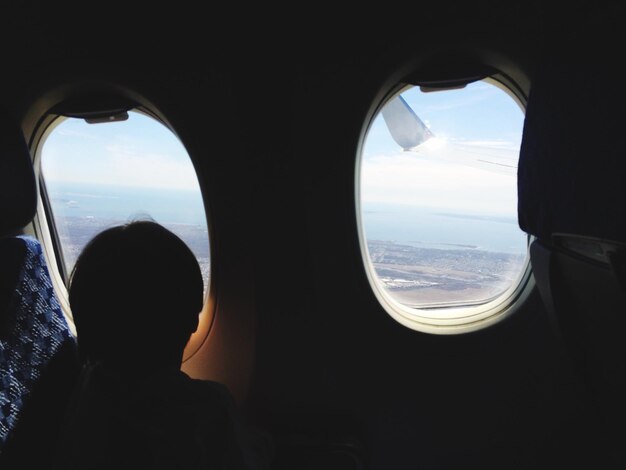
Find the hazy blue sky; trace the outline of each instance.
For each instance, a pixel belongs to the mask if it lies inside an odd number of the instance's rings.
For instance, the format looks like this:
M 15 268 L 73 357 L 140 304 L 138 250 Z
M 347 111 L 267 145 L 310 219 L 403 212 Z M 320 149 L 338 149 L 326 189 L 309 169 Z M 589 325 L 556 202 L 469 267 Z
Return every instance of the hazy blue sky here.
M 67 119 L 56 127 L 45 142 L 42 151 L 42 168 L 45 179 L 58 182 L 80 182 L 94 184 L 115 184 L 124 186 L 199 190 L 196 174 L 184 146 L 170 130 L 152 118 L 136 112 L 130 112 L 128 121 L 94 124 L 88 124 L 82 119 Z
M 477 82 L 459 90 L 423 93 L 416 86 L 401 95 L 435 136 L 414 151 L 403 151 L 392 138 L 381 115 L 374 120 L 364 143 L 361 164 L 360 190 L 363 201 L 402 204 L 463 212 L 505 215 L 517 215 L 516 168 L 522 133 L 524 115 L 517 103 L 504 91 L 488 83 Z M 499 165 L 486 164 L 482 160 L 499 162 Z M 514 168 L 499 166 L 506 164 Z
M 511 97 L 497 87 L 484 82 L 477 82 L 459 90 L 425 93 L 415 87 L 403 93 L 403 97 L 436 136 L 413 151 L 403 151 L 392 138 L 381 115 L 373 121 L 364 144 L 361 162 L 360 193 L 363 201 L 402 204 L 463 212 L 515 215 L 517 200 L 515 167 L 508 172 L 492 171 L 480 160 L 491 160 L 516 166 L 523 127 L 523 113 Z M 184 147 L 174 134 L 154 119 L 132 111 L 128 121 L 89 125 L 80 119 L 67 119 L 57 126 L 46 141 L 42 151 L 42 167 L 45 180 L 59 182 L 80 182 L 92 184 L 115 184 L 124 186 L 199 190 L 196 174 Z

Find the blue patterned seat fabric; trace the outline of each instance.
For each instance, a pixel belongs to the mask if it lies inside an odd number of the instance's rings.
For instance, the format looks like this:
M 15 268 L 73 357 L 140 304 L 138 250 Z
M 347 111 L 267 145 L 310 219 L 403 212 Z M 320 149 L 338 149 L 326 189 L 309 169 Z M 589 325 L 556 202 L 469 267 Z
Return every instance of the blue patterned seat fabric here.
M 32 389 L 48 362 L 65 342 L 75 342 L 75 339 L 65 320 L 51 282 L 48 270 L 40 243 L 34 238 L 27 236 L 0 239 L 0 244 L 9 243 L 21 243 L 25 246 L 24 255 L 20 266 L 13 267 L 20 270 L 16 282 L 15 289 L 10 298 L 7 310 L 2 316 L 3 327 L 0 333 L 0 451 L 4 446 L 7 438 L 20 418 L 20 413 Z M 0 266 L 1 270 L 12 267 Z

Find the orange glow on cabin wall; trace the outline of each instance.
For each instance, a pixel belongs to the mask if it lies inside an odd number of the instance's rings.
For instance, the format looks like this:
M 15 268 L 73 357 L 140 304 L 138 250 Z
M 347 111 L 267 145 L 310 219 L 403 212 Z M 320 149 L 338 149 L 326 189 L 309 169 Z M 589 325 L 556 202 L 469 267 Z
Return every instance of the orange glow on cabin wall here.
M 219 303 L 215 301 L 213 296 L 207 301 L 200 317 L 198 329 L 192 336 L 186 348 L 181 369 L 193 378 L 213 380 L 225 384 L 240 405 L 245 401 L 254 362 L 255 336 L 254 306 L 253 295 L 242 295 L 242 291 L 230 292 L 223 290 Z M 243 287 L 240 282 L 239 287 Z

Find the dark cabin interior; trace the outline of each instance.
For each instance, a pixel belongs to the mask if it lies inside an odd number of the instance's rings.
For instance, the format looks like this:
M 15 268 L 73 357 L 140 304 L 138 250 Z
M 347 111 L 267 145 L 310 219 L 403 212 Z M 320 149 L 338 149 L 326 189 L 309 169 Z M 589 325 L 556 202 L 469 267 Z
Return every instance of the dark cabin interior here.
M 379 304 L 367 279 L 359 245 L 354 186 L 355 157 L 367 123 L 389 90 L 416 70 L 440 80 L 467 76 L 473 67 L 492 67 L 512 78 L 531 101 L 535 76 L 553 61 L 560 61 L 562 74 L 547 84 L 564 83 L 559 98 L 581 103 L 581 119 L 611 120 L 623 114 L 607 98 L 601 105 L 575 96 L 578 77 L 617 72 L 622 53 L 624 8 L 610 2 L 573 2 L 559 6 L 538 2 L 479 2 L 415 3 L 353 14 L 332 8 L 270 6 L 203 8 L 199 3 L 145 4 L 28 2 L 1 6 L 2 108 L 19 123 L 30 145 L 36 140 L 38 126 L 58 103 L 104 94 L 148 106 L 178 134 L 193 162 L 202 188 L 210 227 L 216 316 L 209 337 L 183 367 L 193 376 L 221 380 L 229 386 L 250 424 L 269 433 L 276 443 L 276 469 L 343 468 L 392 469 L 539 469 L 582 465 L 597 468 L 624 468 L 623 422 L 605 421 L 588 383 L 611 387 L 604 403 L 620 417 L 620 379 L 582 371 L 561 320 L 548 311 L 536 286 L 513 315 L 480 331 L 456 335 L 436 335 L 411 330 L 392 319 Z M 597 194 L 605 183 L 612 185 L 590 202 L 590 214 L 606 201 L 601 217 L 622 220 L 625 165 L 614 159 L 589 180 L 588 194 Z M 524 228 L 545 239 L 544 225 L 533 223 L 532 201 L 558 201 L 559 187 L 544 179 L 543 186 L 525 187 Z M 594 288 L 584 275 L 573 289 L 594 307 Z M 579 233 L 626 242 L 623 220 L 612 232 Z M 619 341 L 622 329 L 606 332 L 608 317 L 593 341 Z M 578 139 L 585 126 L 560 126 L 562 139 Z M 624 85 L 598 78 L 585 91 Z M 619 369 L 624 350 L 617 345 L 609 353 Z M 601 309 L 623 309 L 624 303 L 608 301 Z M 574 231 L 585 223 L 573 209 Z M 622 90 L 614 94 L 618 107 L 626 101 Z M 527 134 L 523 145 L 534 145 L 533 136 Z M 553 122 L 543 114 L 547 129 Z M 334 452 L 342 457 L 326 460 Z

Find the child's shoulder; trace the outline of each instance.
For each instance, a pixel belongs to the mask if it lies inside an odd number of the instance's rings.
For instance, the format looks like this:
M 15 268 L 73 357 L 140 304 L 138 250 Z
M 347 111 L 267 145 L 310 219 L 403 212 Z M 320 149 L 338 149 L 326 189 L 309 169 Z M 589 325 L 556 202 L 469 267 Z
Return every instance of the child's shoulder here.
M 228 406 L 234 406 L 234 399 L 228 387 L 224 384 L 216 381 L 201 379 L 195 379 L 183 374 L 182 379 L 189 394 L 203 400 L 212 400 L 220 402 Z

